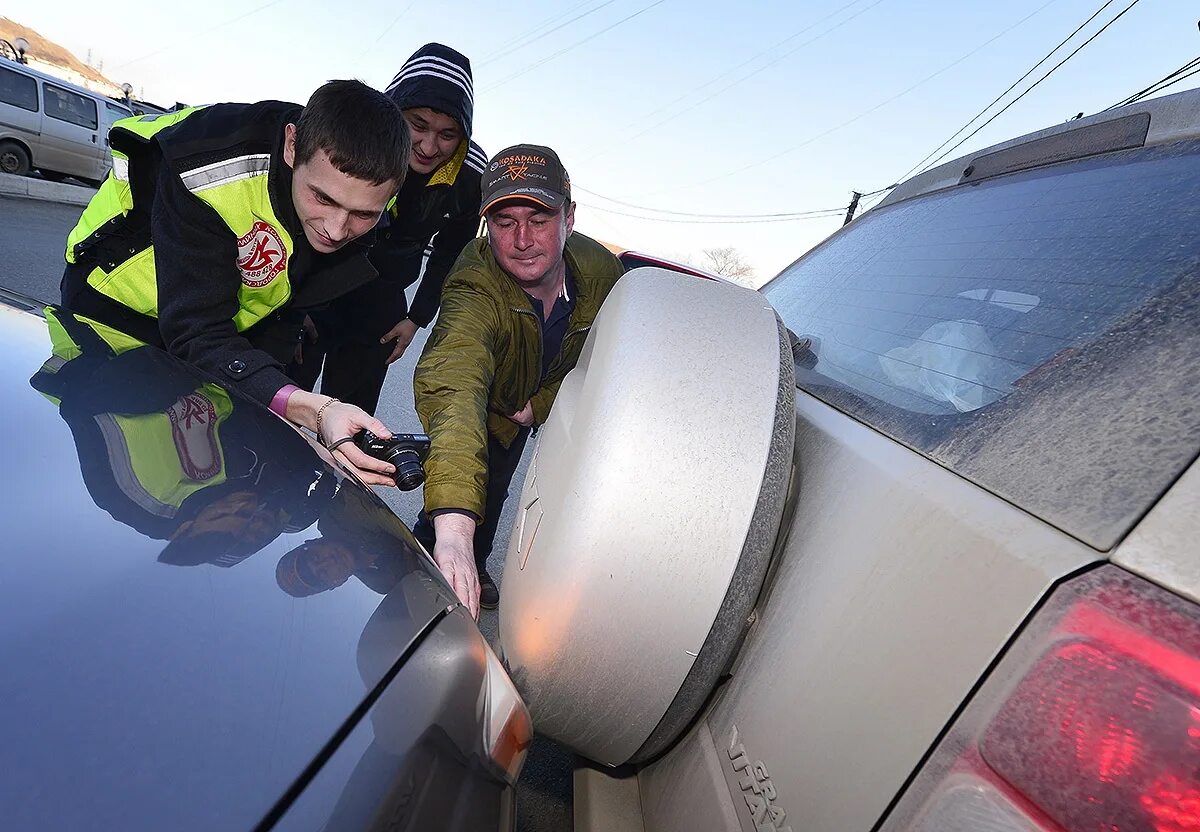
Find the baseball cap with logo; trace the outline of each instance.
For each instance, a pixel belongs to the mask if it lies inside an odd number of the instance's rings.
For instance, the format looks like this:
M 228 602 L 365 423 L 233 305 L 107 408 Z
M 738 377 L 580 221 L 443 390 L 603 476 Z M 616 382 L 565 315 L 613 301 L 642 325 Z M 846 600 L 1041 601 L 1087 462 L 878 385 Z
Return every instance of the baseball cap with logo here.
M 481 215 L 500 202 L 511 200 L 528 200 L 544 206 L 553 211 L 561 210 L 570 200 L 570 184 L 569 177 L 558 156 L 552 149 L 542 146 L 523 144 L 512 146 L 500 152 L 490 161 L 483 177 Z

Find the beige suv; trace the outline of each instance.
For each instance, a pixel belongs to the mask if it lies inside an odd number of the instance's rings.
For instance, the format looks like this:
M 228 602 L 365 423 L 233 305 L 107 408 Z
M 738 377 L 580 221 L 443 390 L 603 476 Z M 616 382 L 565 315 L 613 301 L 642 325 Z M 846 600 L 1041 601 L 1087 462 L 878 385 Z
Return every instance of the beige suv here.
M 802 257 L 758 293 L 653 269 L 630 272 L 607 302 L 541 436 L 525 482 L 504 571 L 500 626 L 505 661 L 528 702 L 537 730 L 576 750 L 575 828 L 584 832 L 745 832 L 1197 830 L 1200 826 L 1200 208 L 1200 90 L 1111 111 L 1017 139 L 935 168 L 901 185 L 881 204 Z

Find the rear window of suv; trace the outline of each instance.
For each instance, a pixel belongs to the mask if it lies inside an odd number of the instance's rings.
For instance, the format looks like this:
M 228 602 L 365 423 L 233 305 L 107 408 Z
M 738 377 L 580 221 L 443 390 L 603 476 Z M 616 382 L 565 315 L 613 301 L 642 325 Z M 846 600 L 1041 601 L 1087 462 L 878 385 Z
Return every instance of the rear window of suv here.
M 1200 451 L 1200 142 L 1188 142 L 1057 165 L 938 192 L 872 211 L 788 268 L 762 290 L 792 332 L 811 346 L 796 352 L 799 387 L 1100 549 L 1112 547 Z

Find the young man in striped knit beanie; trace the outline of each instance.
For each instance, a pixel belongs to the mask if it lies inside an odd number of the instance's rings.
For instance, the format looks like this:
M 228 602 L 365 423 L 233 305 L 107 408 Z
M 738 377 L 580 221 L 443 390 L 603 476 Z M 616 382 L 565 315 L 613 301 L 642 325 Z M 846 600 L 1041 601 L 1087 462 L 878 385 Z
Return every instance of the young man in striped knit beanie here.
M 410 129 L 412 144 L 409 172 L 401 189 L 379 225 L 370 258 L 380 277 L 334 302 L 329 308 L 312 316 L 317 336 L 316 344 L 304 344 L 290 370 L 297 383 L 312 388 L 324 362 L 322 392 L 374 413 L 389 364 L 400 358 L 420 327 L 426 327 L 437 313 L 444 279 L 464 246 L 478 234 L 482 173 L 488 157 L 472 140 L 473 86 L 470 62 L 464 55 L 442 44 L 430 43 L 414 52 L 385 91 L 402 111 Z M 406 303 L 405 290 L 421 277 L 411 309 Z M 428 258 L 422 278 L 421 265 L 428 248 Z

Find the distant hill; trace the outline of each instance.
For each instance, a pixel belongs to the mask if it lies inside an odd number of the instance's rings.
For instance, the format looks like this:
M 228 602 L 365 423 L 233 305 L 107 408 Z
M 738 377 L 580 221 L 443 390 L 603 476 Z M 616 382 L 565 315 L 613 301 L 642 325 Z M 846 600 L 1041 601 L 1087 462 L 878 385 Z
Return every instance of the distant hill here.
M 110 96 L 120 97 L 122 93 L 120 86 L 80 60 L 65 48 L 47 39 L 34 30 L 0 15 L 0 37 L 12 43 L 18 37 L 24 37 L 30 44 L 26 54 L 30 66 L 76 84 Z

